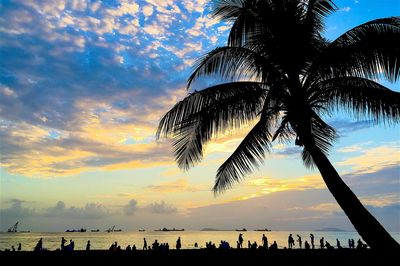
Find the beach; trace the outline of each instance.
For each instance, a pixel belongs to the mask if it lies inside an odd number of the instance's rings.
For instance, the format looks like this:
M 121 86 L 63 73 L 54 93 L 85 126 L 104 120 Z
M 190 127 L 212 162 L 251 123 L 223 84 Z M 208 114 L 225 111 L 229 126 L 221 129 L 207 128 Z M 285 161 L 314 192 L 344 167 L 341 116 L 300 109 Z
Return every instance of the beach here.
M 54 265 L 62 263 L 71 264 L 86 264 L 93 265 L 99 263 L 117 265 L 121 262 L 132 264 L 151 265 L 159 264 L 166 265 L 246 265 L 252 264 L 275 265 L 379 265 L 385 265 L 394 260 L 399 260 L 399 253 L 390 251 L 358 250 L 343 249 L 339 250 L 277 250 L 273 251 L 261 250 L 236 249 L 224 250 L 208 250 L 204 249 L 194 250 L 186 250 L 152 251 L 144 251 L 140 250 L 131 252 L 123 251 L 118 252 L 102 251 L 78 251 L 68 252 L 54 251 L 32 252 L 0 252 L 0 259 L 3 261 L 11 261 L 18 266 L 21 263 L 28 263 L 33 265 L 42 264 L 50 264 Z

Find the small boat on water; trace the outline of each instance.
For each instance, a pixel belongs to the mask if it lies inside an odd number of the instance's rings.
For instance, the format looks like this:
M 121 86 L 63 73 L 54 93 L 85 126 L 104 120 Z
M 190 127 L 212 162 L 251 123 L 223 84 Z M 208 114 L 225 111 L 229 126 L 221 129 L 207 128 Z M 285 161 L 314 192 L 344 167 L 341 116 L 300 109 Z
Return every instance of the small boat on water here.
M 162 232 L 177 231 L 184 231 L 184 229 L 174 229 L 176 228 L 170 229 L 165 228 L 161 229 L 153 230 L 159 232 L 161 231 Z
M 145 232 L 145 229 L 139 229 L 139 232 Z
M 99 232 L 101 230 L 97 229 L 93 229 L 95 230 L 91 230 L 91 232 Z
M 71 229 L 73 230 L 68 229 L 64 232 L 86 232 L 87 230 L 83 228 L 82 228 L 77 230 L 75 229 Z
M 115 224 L 114 226 L 104 231 L 109 233 L 112 232 L 120 232 L 123 230 L 121 229 L 115 229 Z
M 270 229 L 266 228 L 264 229 L 257 229 L 253 231 L 272 231 Z
M 244 228 L 242 229 L 238 229 L 234 230 L 237 231 L 244 232 L 248 230 Z

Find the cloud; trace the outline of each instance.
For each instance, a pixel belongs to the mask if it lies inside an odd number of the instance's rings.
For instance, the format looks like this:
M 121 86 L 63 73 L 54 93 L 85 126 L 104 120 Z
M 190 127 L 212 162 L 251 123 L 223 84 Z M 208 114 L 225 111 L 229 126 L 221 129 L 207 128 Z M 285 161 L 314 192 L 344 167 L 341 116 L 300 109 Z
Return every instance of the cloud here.
M 341 136 L 346 136 L 348 133 L 372 127 L 375 123 L 371 120 L 363 120 L 352 122 L 350 122 L 346 120 L 335 120 L 329 123 L 329 124 L 338 131 Z
M 159 184 L 146 186 L 145 189 L 155 193 L 167 193 L 186 192 L 194 192 L 205 191 L 204 187 L 200 186 L 196 186 L 190 185 L 187 179 L 181 179 L 174 181 L 170 182 L 166 182 Z
M 104 205 L 93 203 L 88 203 L 83 207 L 76 207 L 72 206 L 68 208 L 63 201 L 58 201 L 54 207 L 49 208 L 44 212 L 44 216 L 49 217 L 58 217 L 72 219 L 97 219 L 106 217 L 110 215 L 110 213 Z
M 129 201 L 128 204 L 123 207 L 124 214 L 128 216 L 130 216 L 134 215 L 138 208 L 137 205 L 137 201 L 133 199 Z
M 351 166 L 352 172 L 356 172 L 358 174 L 363 174 L 374 173 L 385 168 L 394 166 L 399 165 L 400 161 L 400 151 L 397 144 L 395 143 L 391 146 L 386 146 L 375 147 L 367 149 L 361 151 L 361 155 L 348 158 L 341 161 L 337 162 L 337 165 L 344 166 Z
M 159 214 L 170 214 L 175 213 L 179 210 L 177 208 L 163 201 L 159 202 L 161 203 L 156 202 L 149 204 L 146 208 L 145 206 L 145 210 L 152 212 L 150 213 Z
M 15 220 L 17 221 L 26 217 L 34 216 L 38 215 L 34 209 L 25 207 L 22 205 L 27 203 L 27 201 L 19 199 L 11 199 L 5 202 L 12 205 L 7 208 L 4 208 L 0 209 L 0 217 L 3 219 L 10 218 L 8 219 L 12 221 Z
M 339 8 L 339 11 L 344 12 L 349 12 L 351 9 L 352 8 L 347 6 L 345 7 Z

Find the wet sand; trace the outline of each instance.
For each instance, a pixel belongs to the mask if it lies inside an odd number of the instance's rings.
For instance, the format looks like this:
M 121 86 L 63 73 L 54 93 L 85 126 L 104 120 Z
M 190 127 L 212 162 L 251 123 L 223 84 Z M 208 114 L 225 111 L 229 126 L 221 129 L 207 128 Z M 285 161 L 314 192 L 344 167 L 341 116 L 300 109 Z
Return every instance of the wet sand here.
M 348 249 L 332 250 L 277 250 L 273 251 L 241 249 L 221 250 L 209 250 L 201 249 L 199 250 L 180 250 L 158 251 L 128 251 L 112 252 L 103 250 L 63 252 L 57 251 L 27 252 L 0 252 L 0 257 L 1 261 L 12 261 L 14 265 L 21 265 L 22 263 L 32 265 L 62 265 L 66 264 L 73 265 L 103 265 L 107 264 L 112 265 L 119 265 L 116 263 L 122 263 L 132 265 L 240 265 L 288 265 L 293 266 L 304 265 L 387 265 L 400 260 L 400 252 L 396 251 L 352 250 Z

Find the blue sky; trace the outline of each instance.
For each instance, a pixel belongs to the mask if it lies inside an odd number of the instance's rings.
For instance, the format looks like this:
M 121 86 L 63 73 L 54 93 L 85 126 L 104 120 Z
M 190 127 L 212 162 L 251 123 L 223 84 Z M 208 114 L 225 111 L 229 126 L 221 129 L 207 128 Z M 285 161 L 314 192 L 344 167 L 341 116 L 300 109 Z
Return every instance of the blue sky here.
M 210 191 L 217 168 L 235 147 L 244 132 L 236 132 L 217 140 L 208 146 L 204 163 L 188 172 L 180 172 L 174 163 L 169 141 L 155 141 L 155 129 L 160 117 L 180 99 L 186 95 L 185 83 L 195 59 L 206 52 L 225 43 L 230 26 L 210 19 L 208 1 L 149 0 L 89 1 L 45 0 L 41 1 L 19 0 L 0 0 L 0 187 L 1 231 L 20 219 L 32 230 L 64 230 L 63 219 L 76 226 L 95 224 L 93 217 L 105 219 L 99 226 L 109 227 L 109 222 L 130 229 L 142 228 L 142 224 L 157 227 L 170 226 L 215 227 L 238 227 L 226 220 L 232 204 L 246 208 L 255 203 L 276 206 L 273 217 L 266 213 L 260 218 L 255 210 L 247 219 L 237 217 L 235 223 L 263 226 L 267 223 L 286 229 L 295 227 L 298 213 L 293 210 L 303 210 L 301 229 L 331 226 L 351 228 L 320 180 L 318 173 L 303 168 L 297 148 L 277 144 L 263 166 L 243 183 L 215 199 Z M 331 155 L 331 159 L 346 181 L 391 230 L 400 230 L 399 213 L 399 127 L 373 127 L 366 121 L 349 120 L 345 114 L 328 119 L 342 135 Z M 327 19 L 325 36 L 332 40 L 352 27 L 373 19 L 400 15 L 400 6 L 397 0 L 337 0 L 338 11 Z M 226 210 L 221 217 L 212 217 L 215 205 Z M 400 85 L 381 81 L 390 88 L 400 92 Z M 195 88 L 200 89 L 207 85 L 207 79 L 196 83 Z M 314 195 L 313 202 L 307 201 L 307 190 Z M 394 222 L 392 209 L 396 209 Z M 164 224 L 158 223 L 161 216 Z

